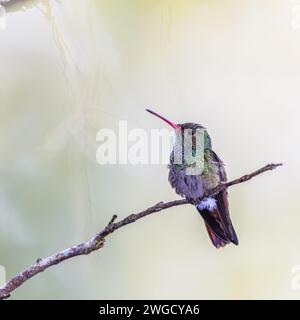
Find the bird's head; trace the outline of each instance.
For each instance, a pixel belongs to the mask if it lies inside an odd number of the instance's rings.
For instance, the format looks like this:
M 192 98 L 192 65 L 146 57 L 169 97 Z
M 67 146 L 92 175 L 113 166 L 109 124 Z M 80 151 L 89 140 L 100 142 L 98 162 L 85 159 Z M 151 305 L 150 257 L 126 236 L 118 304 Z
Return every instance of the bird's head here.
M 211 149 L 212 146 L 210 137 L 205 127 L 200 124 L 196 123 L 187 123 L 177 124 L 171 121 L 157 113 L 151 110 L 147 109 L 145 110 L 161 119 L 170 125 L 175 131 L 176 139 L 175 145 L 181 143 L 179 144 L 184 144 L 185 147 L 189 147 L 195 149 L 199 142 L 200 147 L 204 149 Z

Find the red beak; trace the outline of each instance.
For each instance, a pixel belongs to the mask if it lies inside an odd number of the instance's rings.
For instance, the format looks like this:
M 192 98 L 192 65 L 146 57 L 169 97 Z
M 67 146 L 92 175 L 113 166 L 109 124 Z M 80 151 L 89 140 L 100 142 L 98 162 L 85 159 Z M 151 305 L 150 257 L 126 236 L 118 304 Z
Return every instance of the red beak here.
M 181 128 L 180 125 L 174 123 L 164 117 L 149 109 L 147 109 L 145 110 L 152 114 L 158 117 L 167 123 L 175 129 L 179 129 Z

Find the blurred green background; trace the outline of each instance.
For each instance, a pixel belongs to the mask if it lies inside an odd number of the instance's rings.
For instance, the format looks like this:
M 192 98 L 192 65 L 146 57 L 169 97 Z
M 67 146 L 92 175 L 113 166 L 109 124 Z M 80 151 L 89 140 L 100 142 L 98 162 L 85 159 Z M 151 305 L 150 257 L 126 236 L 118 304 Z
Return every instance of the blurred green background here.
M 143 109 L 150 106 L 177 122 L 196 121 L 207 127 L 213 139 L 214 149 L 225 162 L 229 180 L 271 162 L 284 162 L 284 167 L 256 178 L 250 182 L 231 188 L 229 192 L 231 214 L 241 245 L 216 250 L 211 244 L 199 214 L 191 206 L 182 206 L 151 216 L 120 230 L 107 239 L 105 248 L 89 256 L 75 258 L 51 269 L 27 282 L 13 294 L 13 298 L 129 299 L 189 298 L 193 299 L 300 298 L 300 291 L 292 287 L 293 277 L 292 268 L 300 264 L 299 146 L 300 56 L 300 31 L 295 24 L 295 11 L 300 1 L 274 0 L 193 0 L 180 1 L 172 0 L 77 0 L 18 2 L 7 7 L 7 28 L 0 31 L 0 264 L 5 266 L 8 278 L 36 260 L 69 246 L 87 240 L 107 223 L 115 212 L 120 218 L 158 202 L 178 198 L 167 182 L 166 165 L 122 165 L 100 166 L 96 161 L 96 134 L 100 128 L 117 129 L 119 120 L 127 120 L 130 128 L 166 128 L 165 124 L 147 114 Z

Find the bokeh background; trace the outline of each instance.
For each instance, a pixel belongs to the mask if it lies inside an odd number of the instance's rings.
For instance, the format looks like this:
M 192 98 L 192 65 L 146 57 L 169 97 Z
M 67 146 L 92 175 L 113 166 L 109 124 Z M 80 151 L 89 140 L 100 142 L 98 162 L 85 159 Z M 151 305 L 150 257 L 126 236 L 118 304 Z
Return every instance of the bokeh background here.
M 128 0 L 74 0 L 45 1 L 15 1 L 7 5 L 6 28 L 0 32 L 0 264 L 5 266 L 8 278 L 36 260 L 69 246 L 87 240 L 107 223 L 115 212 L 120 218 L 158 202 L 178 198 L 168 184 L 166 165 L 120 165 L 102 166 L 96 163 L 96 134 L 100 128 L 118 129 L 119 120 L 127 120 L 130 128 L 166 128 L 165 124 L 147 114 L 143 109 L 149 106 L 178 122 L 196 121 L 205 125 L 212 136 L 215 150 L 226 164 L 228 178 L 235 178 L 271 162 L 283 162 L 285 167 L 264 174 L 247 183 L 233 187 L 229 190 L 231 215 L 241 244 L 216 250 L 211 244 L 199 214 L 190 206 L 177 207 L 149 217 L 120 230 L 107 239 L 105 248 L 89 256 L 79 257 L 55 267 L 29 281 L 13 293 L 13 298 L 130 299 L 190 298 L 195 299 L 299 299 L 300 291 L 293 287 L 293 268 L 300 264 L 299 146 L 300 56 L 299 1 L 275 0 L 185 0 Z

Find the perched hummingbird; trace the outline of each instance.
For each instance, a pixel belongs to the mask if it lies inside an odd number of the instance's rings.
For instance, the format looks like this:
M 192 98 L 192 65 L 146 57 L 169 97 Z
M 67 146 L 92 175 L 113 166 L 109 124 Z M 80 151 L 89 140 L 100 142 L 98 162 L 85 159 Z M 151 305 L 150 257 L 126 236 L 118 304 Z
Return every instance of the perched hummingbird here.
M 205 225 L 213 245 L 217 248 L 223 247 L 231 242 L 238 246 L 238 239 L 231 221 L 228 207 L 227 190 L 223 191 L 212 197 L 202 197 L 223 182 L 227 180 L 223 162 L 212 149 L 211 139 L 207 131 L 202 125 L 195 123 L 190 123 L 176 124 L 153 111 L 146 109 L 150 113 L 160 118 L 174 128 L 175 132 L 175 142 L 170 156 L 169 173 L 169 181 L 176 193 L 192 202 L 204 220 Z M 190 146 L 191 152 L 186 152 Z M 195 170 L 193 174 L 188 170 Z M 202 143 L 197 143 L 197 141 L 202 141 Z M 181 154 L 178 158 L 178 152 Z M 199 169 L 198 172 L 194 169 Z

